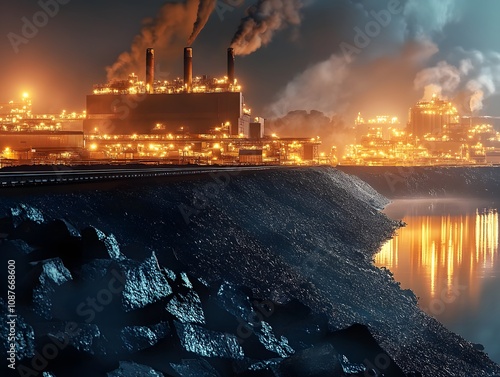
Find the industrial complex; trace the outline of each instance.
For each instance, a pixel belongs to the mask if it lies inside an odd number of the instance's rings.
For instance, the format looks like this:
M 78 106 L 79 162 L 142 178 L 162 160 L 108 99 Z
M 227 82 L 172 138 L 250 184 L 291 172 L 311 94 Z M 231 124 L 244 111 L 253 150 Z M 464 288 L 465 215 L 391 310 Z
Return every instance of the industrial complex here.
M 171 163 L 222 164 L 270 164 L 319 163 L 318 147 L 322 143 L 316 138 L 282 139 L 274 135 L 266 135 L 264 118 L 253 116 L 245 104 L 243 94 L 235 76 L 235 56 L 232 48 L 227 49 L 227 75 L 222 78 L 193 75 L 193 49 L 187 46 L 184 50 L 184 77 L 169 81 L 155 80 L 155 51 L 151 48 L 147 49 L 145 81 L 132 72 L 126 80 L 117 80 L 94 86 L 93 93 L 86 97 L 86 110 L 83 114 L 33 115 L 31 111 L 31 100 L 26 95 L 22 102 L 0 105 L 0 144 L 3 165 L 30 162 L 53 162 L 72 163 L 76 161 L 115 161 L 120 162 L 135 161 Z M 80 127 L 69 127 L 68 120 L 80 120 Z
M 496 164 L 500 163 L 500 132 L 498 132 L 498 119 L 486 117 L 460 116 L 458 110 L 451 102 L 441 99 L 435 94 L 432 99 L 425 101 L 420 101 L 409 110 L 409 120 L 406 127 L 402 126 L 397 117 L 385 116 L 378 116 L 373 119 L 366 120 L 359 114 L 352 129 L 356 137 L 356 143 L 347 146 L 343 155 L 338 162 L 344 165 L 404 165 L 408 166 L 429 165 L 473 165 Z
M 403 126 L 397 117 L 381 116 L 366 120 L 359 114 L 351 130 L 354 143 L 344 147 L 324 146 L 329 152 L 320 153 L 321 139 L 307 135 L 302 138 L 282 138 L 267 132 L 265 119 L 252 115 L 245 103 L 243 93 L 235 74 L 235 56 L 232 48 L 227 49 L 227 74 L 221 78 L 193 75 L 193 49 L 187 46 L 184 50 L 184 76 L 167 82 L 155 78 L 155 50 L 149 47 L 145 52 L 146 71 L 142 80 L 134 72 L 125 80 L 113 80 L 105 84 L 94 85 L 92 93 L 86 96 L 86 110 L 81 113 L 33 114 L 30 95 L 25 93 L 20 101 L 0 104 L 0 167 L 20 164 L 143 163 L 218 165 L 307 164 L 384 165 L 426 165 L 483 164 L 500 163 L 500 134 L 492 118 L 461 116 L 454 103 L 435 97 L 427 101 L 420 101 L 409 110 L 409 122 Z

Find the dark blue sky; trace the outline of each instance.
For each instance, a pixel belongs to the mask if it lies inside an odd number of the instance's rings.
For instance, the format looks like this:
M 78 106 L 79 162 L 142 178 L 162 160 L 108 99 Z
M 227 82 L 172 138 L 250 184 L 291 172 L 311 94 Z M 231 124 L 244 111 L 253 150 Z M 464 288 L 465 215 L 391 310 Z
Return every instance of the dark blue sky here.
M 386 9 L 389 1 L 317 0 L 305 2 L 302 12 L 302 24 L 279 31 L 269 45 L 248 56 L 237 58 L 237 76 L 243 84 L 245 98 L 254 111 L 268 115 L 299 108 L 345 113 L 349 119 L 357 110 L 373 115 L 377 113 L 394 113 L 405 119 L 409 105 L 423 96 L 423 88 L 414 88 L 414 81 L 418 72 L 443 60 L 458 68 L 463 60 L 476 55 L 473 51 L 492 55 L 487 59 L 471 59 L 474 67 L 453 91 L 445 94 L 454 97 L 473 80 L 488 88 L 483 113 L 500 115 L 499 97 L 495 96 L 500 79 L 496 74 L 500 68 L 496 56 L 500 51 L 500 25 L 498 21 L 500 2 L 489 0 L 478 2 L 463 0 L 404 0 L 405 14 L 394 16 L 391 22 L 354 61 L 346 67 L 334 59 L 340 56 L 339 46 L 341 42 L 353 43 L 354 27 L 364 27 L 371 19 L 368 11 Z M 41 9 L 36 1 L 22 0 L 3 0 L 0 6 L 0 81 L 2 85 L 0 101 L 15 99 L 24 91 L 32 93 L 36 111 L 84 110 L 85 95 L 91 91 L 93 83 L 106 82 L 106 66 L 113 64 L 120 53 L 128 50 L 135 35 L 140 32 L 143 18 L 156 16 L 164 2 L 157 0 L 142 1 L 136 0 L 71 0 L 27 43 L 19 46 L 20 51 L 16 54 L 7 36 L 11 32 L 21 35 L 22 17 L 30 18 Z M 248 1 L 221 17 L 215 12 L 193 46 L 195 74 L 223 75 L 225 71 L 225 52 L 248 5 L 254 2 Z M 182 74 L 182 41 L 177 54 L 159 59 L 161 74 L 166 77 L 176 77 Z M 436 51 L 431 54 L 423 47 L 423 40 L 434 42 Z M 318 70 L 325 78 L 312 80 Z M 279 106 L 268 106 L 280 99 Z M 457 53 L 459 47 L 465 52 Z

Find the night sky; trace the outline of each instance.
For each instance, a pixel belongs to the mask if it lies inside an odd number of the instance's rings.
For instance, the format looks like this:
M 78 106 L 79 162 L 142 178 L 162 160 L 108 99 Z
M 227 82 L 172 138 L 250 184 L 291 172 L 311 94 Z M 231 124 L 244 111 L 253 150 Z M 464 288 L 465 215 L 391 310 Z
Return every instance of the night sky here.
M 337 113 L 349 120 L 360 110 L 367 115 L 396 114 L 405 122 L 410 105 L 423 97 L 427 86 L 427 92 L 440 90 L 443 96 L 455 100 L 461 111 L 469 111 L 472 106 L 477 114 L 500 115 L 500 98 L 497 93 L 500 82 L 500 2 L 493 0 L 477 2 L 462 0 L 402 0 L 397 14 L 391 14 L 390 22 L 372 37 L 369 44 L 347 59 L 341 50 L 342 43 L 354 46 L 355 26 L 364 29 L 373 18 L 369 12 L 387 10 L 391 1 L 319 0 L 263 0 L 261 6 L 286 4 L 299 15 L 299 20 L 284 16 L 269 43 L 251 54 L 237 57 L 237 76 L 242 84 L 246 101 L 256 114 L 268 117 L 281 116 L 292 110 L 318 110 L 330 115 Z M 19 98 L 23 91 L 30 91 L 37 112 L 82 111 L 85 106 L 85 95 L 91 92 L 93 84 L 107 82 L 107 67 L 112 66 L 122 52 L 129 51 L 134 37 L 140 33 L 144 19 L 157 17 L 165 2 L 154 0 L 143 1 L 135 0 L 70 0 L 25 44 L 20 44 L 16 53 L 9 38 L 9 32 L 22 36 L 23 17 L 30 19 L 42 9 L 36 0 L 4 0 L 0 6 L 0 62 L 1 102 Z M 225 74 L 225 53 L 248 7 L 257 1 L 219 0 L 205 27 L 193 44 L 195 75 L 221 76 Z M 182 48 L 186 45 L 196 14 L 197 0 L 188 0 L 187 23 L 169 31 L 168 44 L 156 45 L 158 77 L 166 79 L 182 76 Z M 226 7 L 222 1 L 233 1 L 234 7 L 220 15 Z M 253 17 L 261 23 L 271 22 L 257 12 Z M 139 68 L 138 77 L 144 78 L 144 70 Z

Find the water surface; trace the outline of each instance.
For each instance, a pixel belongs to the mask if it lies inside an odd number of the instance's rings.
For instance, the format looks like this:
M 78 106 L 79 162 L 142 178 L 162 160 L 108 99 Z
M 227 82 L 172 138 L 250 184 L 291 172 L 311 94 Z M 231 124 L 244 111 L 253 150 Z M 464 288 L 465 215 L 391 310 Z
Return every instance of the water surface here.
M 484 345 L 487 352 L 494 361 L 500 362 L 500 283 L 499 228 L 499 203 L 477 200 L 454 199 L 416 200 L 397 200 L 385 209 L 385 213 L 391 218 L 403 220 L 408 225 L 398 231 L 398 235 L 384 245 L 375 259 L 376 264 L 390 269 L 403 288 L 411 288 L 419 298 L 420 307 L 443 323 L 449 329 L 460 334 L 470 341 Z

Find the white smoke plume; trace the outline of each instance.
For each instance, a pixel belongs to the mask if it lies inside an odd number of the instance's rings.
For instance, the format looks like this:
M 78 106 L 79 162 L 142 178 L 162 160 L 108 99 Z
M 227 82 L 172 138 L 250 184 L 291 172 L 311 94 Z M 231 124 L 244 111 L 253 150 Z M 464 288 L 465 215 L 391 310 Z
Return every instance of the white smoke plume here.
M 267 109 L 270 116 L 280 117 L 291 111 L 298 110 L 318 110 L 330 116 L 341 113 L 357 114 L 360 110 L 367 109 L 369 103 L 373 104 L 372 108 L 384 106 L 389 103 L 398 105 L 390 108 L 407 108 L 413 101 L 418 99 L 411 90 L 415 76 L 422 68 L 422 61 L 426 60 L 436 52 L 437 48 L 433 43 L 409 43 L 396 55 L 389 57 L 382 57 L 366 62 L 357 62 L 349 63 L 342 54 L 332 54 L 328 60 L 315 64 L 294 78 L 277 96 L 277 100 Z
M 476 50 L 468 51 L 458 48 L 450 59 L 458 62 L 454 65 L 443 61 L 438 63 L 435 67 L 425 69 L 419 72 L 415 80 L 415 89 L 425 89 L 424 99 L 428 99 L 428 95 L 431 91 L 446 98 L 465 98 L 464 110 L 475 112 L 479 111 L 483 109 L 483 101 L 489 97 L 497 93 L 500 82 L 500 54 L 495 52 L 484 53 Z
M 301 16 L 300 11 L 304 4 L 304 0 L 259 0 L 256 4 L 247 9 L 247 16 L 243 18 L 237 31 L 231 43 L 231 46 L 237 55 L 247 55 L 270 43 L 276 31 L 283 29 L 290 25 L 298 26 L 301 22 Z
M 444 61 L 440 61 L 435 67 L 427 68 L 418 73 L 415 79 L 415 89 L 419 90 L 424 88 L 424 95 L 423 100 L 430 100 L 434 94 L 441 98 L 448 98 L 453 95 L 461 83 L 462 77 L 462 71 L 458 68 Z
M 195 21 L 199 4 L 199 0 L 186 0 L 185 2 L 179 3 L 165 3 L 161 8 L 156 18 L 143 21 L 144 25 L 140 33 L 133 40 L 130 50 L 119 55 L 115 63 L 106 68 L 108 80 L 123 79 L 127 78 L 130 73 L 135 72 L 141 72 L 145 71 L 145 52 L 147 48 L 151 47 L 156 49 L 157 57 L 164 58 L 171 56 L 177 56 L 184 45 L 186 40 L 192 31 L 192 26 Z
M 463 15 L 462 13 L 463 5 L 465 0 L 407 0 L 404 9 L 404 19 L 406 26 L 408 37 L 416 40 L 425 39 L 434 34 L 442 32 L 445 27 L 450 23 L 459 21 Z
M 188 39 L 188 45 L 192 45 L 206 24 L 211 14 L 215 8 L 217 0 L 200 0 L 198 6 L 197 17 L 193 27 L 193 31 Z
M 279 99 L 275 103 L 271 105 L 269 109 L 274 116 L 282 116 L 287 113 L 294 110 L 317 110 L 330 115 L 341 110 L 337 105 L 342 102 L 344 94 L 342 90 L 343 84 L 349 73 L 349 66 L 346 60 L 339 55 L 333 54 L 329 59 L 310 67 L 290 82 L 279 95 Z
M 318 110 L 330 115 L 334 113 L 344 112 L 350 116 L 363 109 L 389 103 L 388 97 L 392 97 L 393 103 L 404 109 L 412 105 L 418 98 L 418 93 L 410 91 L 413 85 L 424 87 L 428 85 L 428 93 L 447 91 L 451 94 L 460 86 L 462 73 L 473 69 L 464 62 L 459 68 L 450 64 L 442 63 L 428 71 L 420 72 L 439 51 L 438 47 L 433 41 L 436 35 L 442 33 L 448 24 L 461 20 L 463 0 L 406 0 L 401 2 L 402 12 L 393 14 L 388 25 L 381 27 L 379 35 L 369 37 L 365 47 L 357 47 L 357 53 L 347 59 L 340 52 L 334 51 L 328 60 L 318 62 L 293 78 L 277 96 L 277 100 L 267 110 L 274 116 L 282 116 L 292 110 Z M 349 0 L 358 12 L 358 20 L 352 26 L 364 31 L 366 25 L 373 24 L 373 13 L 387 10 L 387 2 L 372 3 Z M 383 54 L 373 53 L 377 46 L 382 47 Z M 386 48 L 387 43 L 391 45 L 391 49 Z

